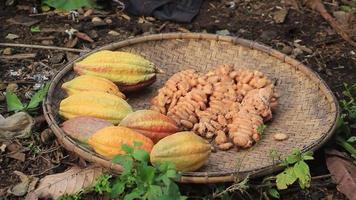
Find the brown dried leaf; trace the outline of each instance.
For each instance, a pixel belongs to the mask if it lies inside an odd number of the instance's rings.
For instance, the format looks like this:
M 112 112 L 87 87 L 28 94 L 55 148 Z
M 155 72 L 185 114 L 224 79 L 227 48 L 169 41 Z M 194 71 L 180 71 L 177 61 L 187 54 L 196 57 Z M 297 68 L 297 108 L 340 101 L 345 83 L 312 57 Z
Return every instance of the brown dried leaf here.
M 8 193 L 17 196 L 22 196 L 26 194 L 28 189 L 28 187 L 31 181 L 31 178 L 28 176 L 19 171 L 14 171 L 15 174 L 18 175 L 21 181 L 21 182 L 16 185 L 8 190 Z
M 41 198 L 46 198 L 50 197 L 56 199 L 61 196 L 65 194 L 73 194 L 81 190 L 90 186 L 95 182 L 96 178 L 102 174 L 104 170 L 103 168 L 96 166 L 92 166 L 83 169 L 75 166 L 70 169 L 62 173 L 57 174 L 49 175 L 43 178 L 40 182 L 36 190 L 32 191 L 26 196 L 26 200 L 35 200 Z
M 75 32 L 75 35 L 79 38 L 83 40 L 87 41 L 91 43 L 95 41 L 91 38 L 85 33 L 79 32 Z
M 337 189 L 345 195 L 348 199 L 352 200 L 356 200 L 355 189 L 356 191 L 356 165 L 351 162 L 348 158 L 340 152 L 336 150 L 331 150 L 326 152 L 326 162 L 328 170 L 329 170 L 332 175 L 334 180 L 338 185 L 337 184 Z

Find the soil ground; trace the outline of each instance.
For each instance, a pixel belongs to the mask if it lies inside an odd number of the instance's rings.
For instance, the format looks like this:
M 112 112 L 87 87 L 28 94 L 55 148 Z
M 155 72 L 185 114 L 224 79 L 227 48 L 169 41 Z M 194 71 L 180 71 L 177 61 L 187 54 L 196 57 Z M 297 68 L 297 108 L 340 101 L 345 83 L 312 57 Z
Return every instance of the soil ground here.
M 192 23 L 182 24 L 161 21 L 148 18 L 143 24 L 139 17 L 132 16 L 115 8 L 105 9 L 77 22 L 73 21 L 66 16 L 51 14 L 38 15 L 29 17 L 29 11 L 34 3 L 30 1 L 22 1 L 16 6 L 5 7 L 4 2 L 0 2 L 0 42 L 64 46 L 69 36 L 65 33 L 66 29 L 74 28 L 89 35 L 95 42 L 91 43 L 81 40 L 72 47 L 93 49 L 99 46 L 136 36 L 155 33 L 174 32 L 203 32 L 214 33 L 223 30 L 231 35 L 263 43 L 288 54 L 293 54 L 295 42 L 308 48 L 301 52 L 295 57 L 317 72 L 340 99 L 344 83 L 353 84 L 356 79 L 356 50 L 337 35 L 319 14 L 305 8 L 288 10 L 288 14 L 284 22 L 279 24 L 274 21 L 273 16 L 274 12 L 286 6 L 280 1 L 275 0 L 247 1 L 236 1 L 236 8 L 231 8 L 225 3 L 229 1 L 205 0 L 199 14 Z M 33 175 L 40 178 L 46 175 L 61 172 L 69 166 L 77 164 L 79 159 L 65 150 L 54 140 L 41 140 L 41 132 L 47 127 L 45 123 L 39 123 L 29 139 L 12 141 L 25 155 L 25 160 L 22 161 L 8 157 L 6 153 L 0 153 L 0 197 L 5 194 L 7 189 L 17 183 L 19 179 L 13 172 L 17 170 L 29 175 Z M 16 93 L 26 100 L 26 92 L 31 92 L 33 86 L 37 83 L 50 78 L 67 62 L 80 54 L 51 50 L 36 49 L 12 48 L 12 54 L 27 53 L 34 53 L 36 57 L 27 59 L 0 59 L 0 90 L 4 90 L 9 83 L 16 83 L 19 87 Z M 313 182 L 311 189 L 303 191 L 294 187 L 282 193 L 283 199 L 343 199 L 344 197 L 336 191 L 335 184 L 328 178 Z M 316 160 L 310 163 L 313 176 L 328 174 L 325 164 L 324 155 L 324 147 L 315 153 Z M 211 194 L 216 185 L 181 185 L 184 193 L 194 196 Z M 37 24 L 42 30 L 38 33 L 32 33 L 29 26 L 15 24 L 10 20 L 16 17 L 39 20 Z M 101 17 L 104 21 L 109 19 L 113 22 L 100 26 L 95 26 L 90 20 L 95 16 Z M 0 114 L 7 116 L 4 99 L 0 99 Z M 13 41 L 4 38 L 10 33 L 20 36 Z M 40 116 L 42 111 L 38 109 L 31 113 L 34 116 Z M 117 31 L 116 36 L 107 33 L 112 30 Z M 334 146 L 333 141 L 324 146 Z M 235 199 L 247 198 L 235 195 Z M 335 9 L 329 5 L 328 9 Z M 260 195 L 255 192 L 254 197 Z M 4 46 L 0 50 L 4 50 Z

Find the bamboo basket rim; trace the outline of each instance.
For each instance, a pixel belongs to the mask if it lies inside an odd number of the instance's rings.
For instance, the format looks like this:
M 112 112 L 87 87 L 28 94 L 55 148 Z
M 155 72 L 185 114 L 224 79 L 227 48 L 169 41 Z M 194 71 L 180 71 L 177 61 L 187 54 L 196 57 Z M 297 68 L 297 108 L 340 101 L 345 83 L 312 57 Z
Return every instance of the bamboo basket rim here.
M 49 126 L 56 136 L 61 144 L 68 150 L 74 152 L 85 159 L 92 162 L 97 163 L 116 172 L 122 171 L 122 167 L 107 160 L 93 152 L 83 147 L 66 135 L 56 122 L 54 115 L 53 117 L 52 100 L 53 102 L 52 95 L 57 84 L 65 74 L 71 70 L 73 63 L 77 62 L 89 55 L 100 50 L 107 50 L 116 49 L 136 44 L 143 43 L 148 41 L 193 39 L 198 40 L 212 40 L 226 42 L 236 45 L 240 45 L 251 49 L 261 51 L 282 61 L 292 66 L 297 70 L 300 71 L 310 79 L 317 84 L 319 91 L 320 89 L 327 99 L 335 113 L 333 117 L 333 124 L 325 134 L 313 143 L 302 150 L 303 152 L 315 150 L 324 144 L 332 135 L 336 127 L 336 122 L 339 116 L 339 111 L 340 109 L 335 96 L 325 82 L 318 74 L 300 62 L 270 47 L 260 44 L 256 42 L 236 37 L 216 35 L 215 34 L 199 33 L 163 33 L 137 37 L 109 44 L 93 50 L 66 64 L 54 77 L 51 81 L 48 94 L 42 103 L 44 115 Z M 183 172 L 179 181 L 183 183 L 201 183 L 206 184 L 210 183 L 229 182 L 235 181 L 245 177 L 248 175 L 251 177 L 257 177 L 269 174 L 277 171 L 281 169 L 278 165 L 272 165 L 260 169 L 244 172 L 237 171 L 233 172 L 223 171 L 225 172 Z

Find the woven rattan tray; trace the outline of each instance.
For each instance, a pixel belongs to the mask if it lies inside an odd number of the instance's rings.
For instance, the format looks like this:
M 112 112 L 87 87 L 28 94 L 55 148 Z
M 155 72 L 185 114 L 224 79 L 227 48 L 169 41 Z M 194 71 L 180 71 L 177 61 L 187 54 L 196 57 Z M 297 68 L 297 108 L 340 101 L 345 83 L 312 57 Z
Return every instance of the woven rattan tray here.
M 233 181 L 236 177 L 253 176 L 258 176 L 270 173 L 278 169 L 273 164 L 273 160 L 269 155 L 272 150 L 277 150 L 283 157 L 296 148 L 304 150 L 314 150 L 319 147 L 332 135 L 339 112 L 338 104 L 333 94 L 322 79 L 307 67 L 301 63 L 277 51 L 254 42 L 238 38 L 208 34 L 182 33 L 171 33 L 140 37 L 126 40 L 108 45 L 91 52 L 92 53 L 102 49 L 127 51 L 137 53 L 152 61 L 166 73 L 158 75 L 158 81 L 148 88 L 135 94 L 129 95 L 129 103 L 136 109 L 148 108 L 150 99 L 171 75 L 184 69 L 193 68 L 203 72 L 223 63 L 233 64 L 237 67 L 244 67 L 261 71 L 277 83 L 276 88 L 281 95 L 278 108 L 267 128 L 263 139 L 251 149 L 239 151 L 234 150 L 213 152 L 209 160 L 203 168 L 196 172 L 183 173 L 180 182 L 202 183 L 223 182 Z M 47 122 L 63 146 L 67 149 L 76 153 L 87 160 L 104 166 L 118 172 L 122 170 L 120 166 L 112 163 L 93 152 L 79 145 L 65 134 L 58 125 L 62 121 L 58 114 L 59 102 L 66 96 L 61 87 L 62 83 L 71 79 L 75 76 L 72 69 L 73 63 L 86 57 L 89 53 L 66 65 L 54 78 L 43 106 Z M 272 133 L 286 133 L 290 139 L 280 142 L 273 141 Z

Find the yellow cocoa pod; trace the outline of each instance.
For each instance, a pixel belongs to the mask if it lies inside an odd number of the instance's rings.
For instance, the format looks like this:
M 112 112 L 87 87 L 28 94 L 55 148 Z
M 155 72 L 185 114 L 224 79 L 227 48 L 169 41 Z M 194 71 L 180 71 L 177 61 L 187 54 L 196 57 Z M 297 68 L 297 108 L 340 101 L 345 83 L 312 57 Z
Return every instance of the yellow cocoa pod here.
M 92 135 L 88 140 L 88 144 L 99 154 L 103 155 L 104 157 L 111 158 L 116 155 L 122 155 L 126 153 L 122 149 L 122 145 L 125 144 L 132 147 L 136 149 L 141 149 L 147 151 L 149 154 L 153 146 L 153 142 L 148 138 L 141 134 L 131 129 L 124 127 L 116 126 L 112 126 L 101 129 Z M 141 145 L 137 147 L 133 144 L 136 142 L 141 143 Z
M 125 98 L 125 94 L 121 93 L 117 85 L 109 80 L 104 78 L 87 75 L 83 75 L 75 78 L 67 82 L 66 82 L 61 86 L 67 93 L 69 95 L 77 94 L 78 92 L 89 91 L 100 91 L 116 95 L 122 98 Z
M 80 74 L 84 74 L 97 76 L 109 79 L 119 85 L 119 88 L 123 91 L 131 91 L 136 90 L 149 85 L 153 83 L 156 79 L 156 69 L 152 63 L 141 56 L 126 52 L 116 51 L 103 50 L 98 52 L 97 52 L 90 55 L 81 61 L 74 64 L 74 71 Z
M 211 151 L 211 147 L 209 143 L 197 135 L 193 132 L 187 131 L 183 131 L 168 136 L 160 140 L 153 148 L 150 155 L 150 159 L 152 164 L 166 162 L 171 162 L 175 164 L 177 170 L 185 172 L 190 171 L 194 171 L 198 169 L 204 165 L 209 156 Z
M 131 106 L 124 100 L 116 95 L 110 94 L 104 92 L 90 91 L 82 92 L 70 96 L 62 100 L 60 104 L 59 113 L 63 118 L 70 119 L 79 116 L 87 116 L 94 117 L 106 120 L 112 122 L 113 124 L 117 124 L 127 115 L 132 112 Z

